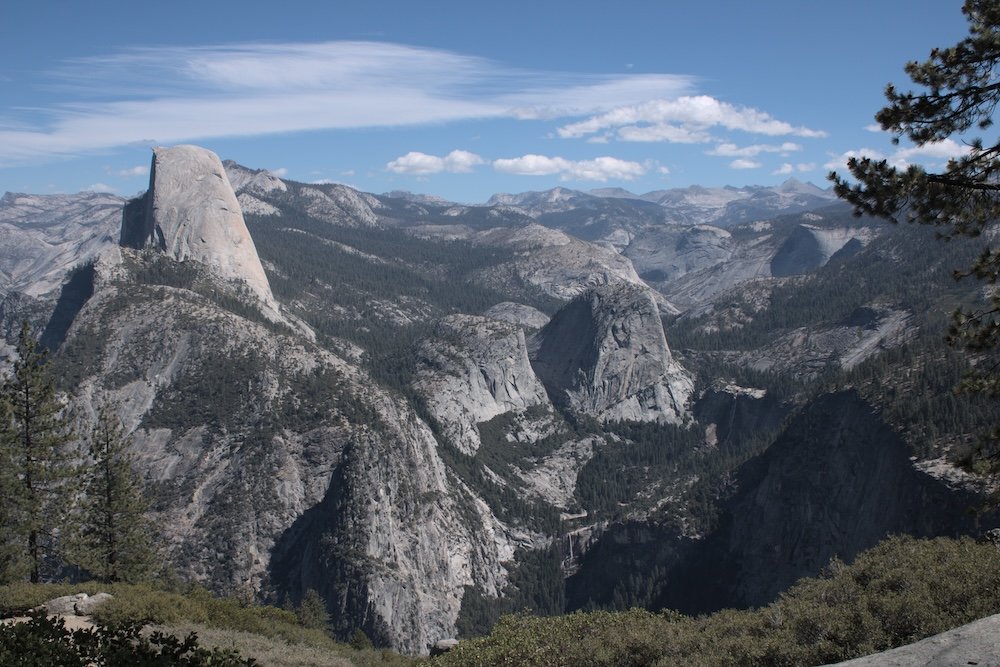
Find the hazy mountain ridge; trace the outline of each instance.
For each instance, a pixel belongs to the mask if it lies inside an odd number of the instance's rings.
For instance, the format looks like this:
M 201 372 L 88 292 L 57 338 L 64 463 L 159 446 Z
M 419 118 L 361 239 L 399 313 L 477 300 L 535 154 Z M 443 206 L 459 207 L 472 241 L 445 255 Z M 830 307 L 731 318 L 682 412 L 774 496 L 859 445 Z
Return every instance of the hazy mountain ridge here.
M 5 193 L 0 202 L 0 292 L 16 291 L 34 297 L 46 296 L 61 286 L 68 271 L 76 265 L 95 259 L 106 249 L 117 246 L 121 230 L 123 198 L 105 193 L 82 193 L 74 195 L 34 195 Z

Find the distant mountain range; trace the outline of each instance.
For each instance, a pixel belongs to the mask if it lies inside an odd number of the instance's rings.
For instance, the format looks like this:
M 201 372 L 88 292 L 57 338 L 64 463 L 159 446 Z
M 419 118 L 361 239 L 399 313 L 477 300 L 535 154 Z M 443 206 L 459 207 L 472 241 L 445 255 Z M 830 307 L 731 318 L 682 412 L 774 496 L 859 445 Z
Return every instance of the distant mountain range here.
M 620 188 L 609 188 L 581 191 L 559 187 L 544 191 L 493 195 L 485 206 L 511 208 L 535 219 L 542 224 L 565 231 L 585 240 L 609 242 L 619 248 L 628 244 L 638 230 L 650 225 L 663 224 L 708 224 L 725 227 L 784 214 L 805 212 L 830 205 L 837 199 L 831 191 L 790 178 L 778 187 L 755 186 L 739 188 L 729 187 L 707 188 L 698 186 L 654 191 L 639 195 Z M 436 198 L 394 191 L 384 196 L 438 206 L 455 206 Z
M 20 322 L 26 318 L 50 348 L 66 399 L 85 426 L 97 401 L 112 401 L 126 427 L 169 554 L 181 576 L 223 592 L 250 590 L 274 603 L 297 602 L 311 588 L 325 599 L 337 634 L 348 637 L 360 628 L 376 642 L 417 654 L 442 637 L 482 632 L 503 612 L 668 606 L 689 611 L 765 604 L 801 575 L 815 574 L 835 556 L 847 560 L 891 531 L 923 535 L 970 533 L 997 525 L 995 513 L 970 518 L 964 511 L 986 487 L 983 479 L 953 464 L 995 414 L 995 406 L 952 393 L 964 360 L 941 345 L 948 310 L 979 295 L 975 285 L 954 282 L 949 274 L 982 250 L 974 239 L 937 244 L 931 230 L 856 217 L 828 191 L 792 180 L 774 188 L 686 188 L 635 195 L 619 189 L 498 194 L 479 206 L 406 193 L 367 194 L 343 185 L 294 183 L 191 146 L 157 149 L 148 192 L 130 201 L 108 195 L 5 195 L 0 201 L 0 359 L 7 359 Z

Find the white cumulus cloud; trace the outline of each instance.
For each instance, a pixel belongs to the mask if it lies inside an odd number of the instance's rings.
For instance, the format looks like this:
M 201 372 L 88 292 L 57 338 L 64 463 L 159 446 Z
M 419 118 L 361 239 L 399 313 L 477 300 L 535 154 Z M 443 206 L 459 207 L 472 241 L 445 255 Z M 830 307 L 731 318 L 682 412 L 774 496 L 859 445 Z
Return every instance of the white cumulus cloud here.
M 878 150 L 869 148 L 860 148 L 846 151 L 828 161 L 824 166 L 827 170 L 839 170 L 846 173 L 846 166 L 849 159 L 853 158 L 868 157 L 874 160 L 879 160 L 886 159 L 886 156 Z
M 536 176 L 557 175 L 563 180 L 607 181 L 611 179 L 624 180 L 631 180 L 645 174 L 648 168 L 643 164 L 607 156 L 586 160 L 573 161 L 565 158 L 531 154 L 519 157 L 493 160 L 493 167 L 498 171 L 511 174 Z
M 941 168 L 948 160 L 964 156 L 970 151 L 970 147 L 950 139 L 946 139 L 941 141 L 903 148 L 897 148 L 891 155 L 887 155 L 878 150 L 869 148 L 863 148 L 847 151 L 829 161 L 824 165 L 827 169 L 845 172 L 847 160 L 854 157 L 867 157 L 874 160 L 887 160 L 890 165 L 898 169 L 904 169 L 913 164 L 919 164 L 929 168 Z
M 912 162 L 918 162 L 925 158 L 944 160 L 960 157 L 968 153 L 970 149 L 969 145 L 961 144 L 951 139 L 945 139 L 941 141 L 924 144 L 923 146 L 904 148 L 894 152 L 893 159 L 907 163 Z
M 473 167 L 485 163 L 484 159 L 479 155 L 463 150 L 454 150 L 447 155 L 443 157 L 426 154 L 421 152 L 413 151 L 391 161 L 386 165 L 386 169 L 395 173 L 421 176 L 444 172 L 455 173 L 467 173 L 472 171 Z
M 762 163 L 751 159 L 743 158 L 739 158 L 732 161 L 729 166 L 733 169 L 743 170 L 748 169 L 754 169 L 762 167 Z
M 794 165 L 790 163 L 784 163 L 778 168 L 770 173 L 773 175 L 788 175 L 794 172 L 810 172 L 816 169 L 816 163 L 799 163 Z
M 751 158 L 763 153 L 776 153 L 787 154 L 793 152 L 802 150 L 802 145 L 791 142 L 785 142 L 779 145 L 769 144 L 758 144 L 740 147 L 733 143 L 727 143 L 720 144 L 711 150 L 707 151 L 707 155 L 730 157 L 744 157 Z
M 149 174 L 149 167 L 146 165 L 139 165 L 137 166 L 120 170 L 116 172 L 119 177 L 128 177 L 145 176 Z

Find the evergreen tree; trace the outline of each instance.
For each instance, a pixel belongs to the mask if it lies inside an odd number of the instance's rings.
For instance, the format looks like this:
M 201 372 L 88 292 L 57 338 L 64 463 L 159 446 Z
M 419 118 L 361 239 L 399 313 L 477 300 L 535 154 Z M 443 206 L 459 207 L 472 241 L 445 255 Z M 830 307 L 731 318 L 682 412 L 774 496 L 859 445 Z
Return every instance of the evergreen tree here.
M 152 538 L 153 530 L 145 516 L 148 506 L 143 496 L 133 469 L 128 440 L 124 435 L 121 423 L 110 405 L 106 404 L 100 409 L 98 419 L 88 438 L 89 453 L 93 463 L 86 471 L 74 539 L 74 561 L 99 580 L 105 582 L 133 582 L 146 579 L 156 572 L 157 560 Z
M 309 588 L 306 591 L 296 610 L 300 624 L 304 627 L 312 629 L 320 629 L 328 632 L 330 628 L 330 618 L 326 604 L 315 589 Z
M 15 521 L 17 515 L 12 500 L 17 495 L 19 481 L 15 471 L 15 462 L 11 454 L 6 427 L 13 421 L 9 404 L 4 400 L 0 400 L 0 498 L 4 498 L 0 505 L 0 585 L 23 578 L 23 572 L 19 571 L 24 564 L 24 560 L 20 557 L 23 553 L 24 542 Z
M 71 478 L 75 472 L 70 447 L 72 436 L 47 369 L 47 355 L 31 335 L 28 323 L 24 321 L 20 332 L 12 371 L 0 387 L 0 417 L 0 466 L 5 469 L 1 481 L 4 485 L 4 509 L 0 516 L 4 539 L 10 552 L 1 574 L 8 581 L 27 577 L 33 583 L 41 582 L 44 565 L 56 557 L 57 540 L 64 528 L 63 521 L 72 500 Z
M 883 130 L 893 133 L 896 144 L 904 136 L 918 146 L 958 139 L 969 147 L 965 154 L 949 161 L 941 172 L 930 172 L 915 164 L 901 170 L 884 160 L 852 158 L 847 165 L 856 183 L 831 172 L 837 194 L 854 205 L 855 213 L 938 226 L 946 238 L 954 235 L 978 237 L 1000 219 L 1000 139 L 988 146 L 981 138 L 968 138 L 965 133 L 989 130 L 1000 98 L 1000 2 L 996 0 L 966 0 L 962 10 L 969 22 L 971 34 L 953 47 L 934 49 L 926 62 L 909 62 L 904 69 L 921 92 L 900 92 L 890 84 L 885 91 L 888 104 L 875 115 Z M 965 384 L 966 388 L 1000 397 L 1000 291 L 993 287 L 1000 276 L 1000 249 L 994 237 L 971 266 L 955 271 L 955 278 L 973 276 L 991 285 L 985 305 L 955 311 L 950 341 L 971 351 L 979 358 L 975 371 Z

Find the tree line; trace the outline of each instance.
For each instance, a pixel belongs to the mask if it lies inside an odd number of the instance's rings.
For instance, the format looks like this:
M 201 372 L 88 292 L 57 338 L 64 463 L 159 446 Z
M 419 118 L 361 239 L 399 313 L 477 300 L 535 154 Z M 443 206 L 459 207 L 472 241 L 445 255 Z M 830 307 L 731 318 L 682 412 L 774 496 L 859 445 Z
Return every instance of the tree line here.
M 87 577 L 108 583 L 145 580 L 158 571 L 160 562 L 146 515 L 147 506 L 132 466 L 128 439 L 112 405 L 99 405 L 97 422 L 81 436 L 73 431 L 68 408 L 57 393 L 49 368 L 47 352 L 34 338 L 26 321 L 19 332 L 15 356 L 0 384 L 0 491 L 4 500 L 0 507 L 0 585 L 26 580 L 35 584 L 56 577 Z

